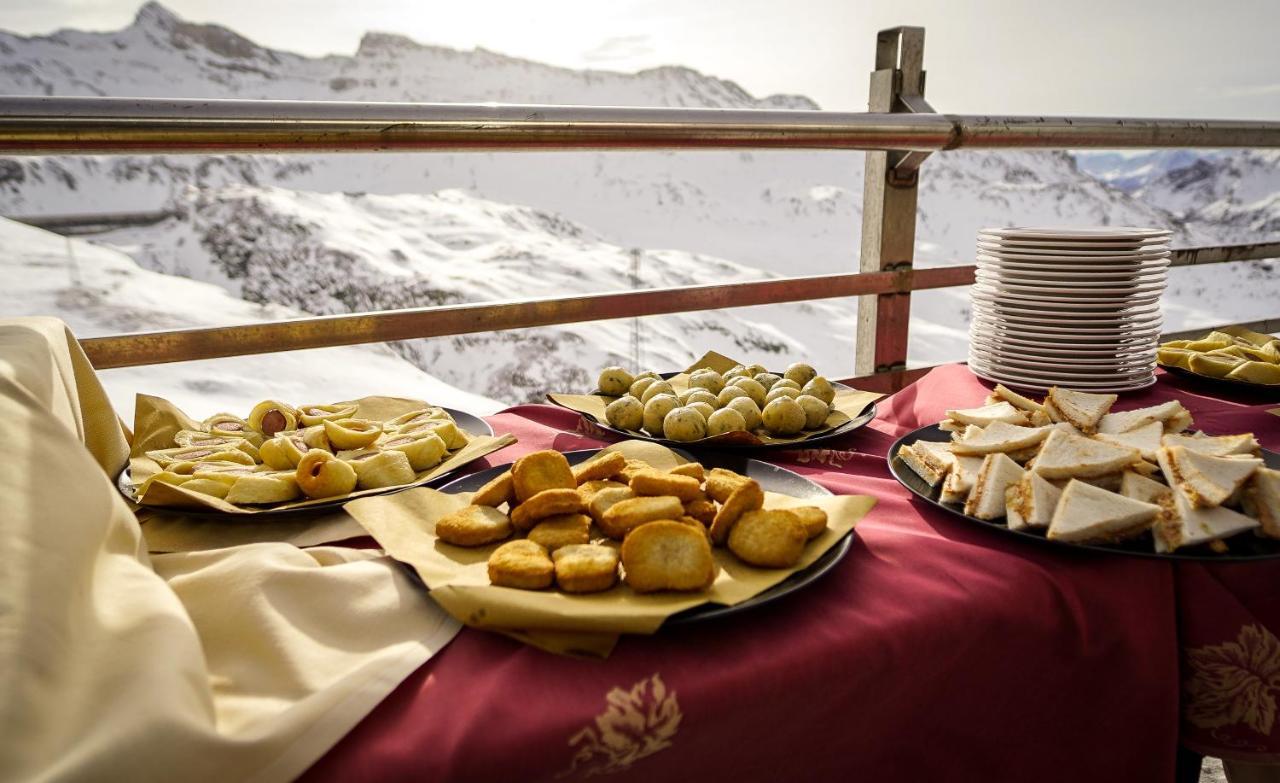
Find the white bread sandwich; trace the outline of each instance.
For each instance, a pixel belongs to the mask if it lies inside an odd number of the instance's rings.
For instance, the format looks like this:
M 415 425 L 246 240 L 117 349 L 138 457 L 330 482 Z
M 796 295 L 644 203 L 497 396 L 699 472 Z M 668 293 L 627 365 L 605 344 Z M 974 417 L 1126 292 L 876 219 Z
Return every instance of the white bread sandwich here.
M 1213 456 L 1243 455 L 1257 457 L 1260 453 L 1260 445 L 1252 433 L 1220 436 L 1169 434 L 1163 436 L 1162 446 L 1182 446 L 1190 450 Z
M 997 519 L 1005 516 L 1006 508 L 1006 488 L 1020 481 L 1025 471 L 1015 462 L 1003 453 L 989 454 L 984 458 L 973 488 L 965 502 L 964 513 L 985 520 Z
M 1055 509 L 1062 493 L 1061 489 L 1033 472 L 1026 472 L 1020 481 L 1006 489 L 1006 517 L 1008 526 L 1012 529 L 1019 530 L 1032 528 L 1043 529 L 1048 527 Z
M 956 505 L 965 503 L 976 480 L 983 462 L 983 458 L 956 455 L 953 466 L 943 483 L 939 499 L 941 502 Z
M 1120 488 L 1120 494 L 1131 499 L 1163 506 L 1172 503 L 1172 490 L 1164 484 L 1132 471 L 1125 471 Z
M 1028 423 L 1027 415 L 1007 402 L 1003 401 L 977 408 L 950 410 L 946 411 L 947 416 L 951 421 L 985 427 L 996 421 L 1012 424 L 1024 425 Z
M 1048 409 L 1049 415 L 1056 421 L 1066 421 L 1084 433 L 1091 434 L 1096 431 L 1099 422 L 1119 397 L 1114 394 L 1096 394 L 1065 389 L 1053 385 L 1048 391 L 1047 402 L 1052 404 Z
M 942 482 L 954 463 L 954 457 L 949 450 L 949 444 L 922 440 L 903 447 L 898 451 L 898 455 L 906 465 L 931 487 L 935 487 Z
M 1162 423 L 1156 421 L 1152 421 L 1138 427 L 1119 433 L 1099 433 L 1095 436 L 1100 440 L 1119 445 L 1137 449 L 1145 460 L 1156 460 L 1156 453 L 1161 448 L 1164 431 Z
M 967 425 L 947 419 L 943 419 L 938 425 L 939 429 L 946 432 L 962 432 Z
M 1117 413 L 1108 413 L 1098 423 L 1098 433 L 1121 433 L 1136 428 L 1153 421 L 1158 421 L 1165 425 L 1166 432 L 1172 431 L 1166 423 L 1183 414 L 1189 418 L 1189 414 L 1179 401 L 1173 400 L 1158 405 Z M 1181 431 L 1185 426 L 1176 430 Z
M 990 399 L 994 402 L 1002 400 L 1006 401 L 1015 407 L 1030 414 L 1038 412 L 1043 412 L 1044 406 L 1029 398 L 1015 392 L 1000 384 L 996 384 Z
M 1095 440 L 1054 429 L 1047 438 L 1035 460 L 1033 470 L 1048 479 L 1083 478 L 1101 476 L 1122 470 L 1140 459 L 1140 453 L 1135 449 Z
M 1256 471 L 1243 495 L 1243 504 L 1246 512 L 1260 521 L 1262 534 L 1270 538 L 1280 538 L 1280 471 L 1263 467 Z
M 1032 448 L 1044 440 L 1049 435 L 1049 428 L 1031 428 L 997 421 L 971 436 L 966 437 L 952 445 L 952 450 L 955 454 L 968 455 L 984 455 L 997 452 L 1008 453 Z
M 1148 529 L 1161 511 L 1160 506 L 1135 500 L 1073 479 L 1065 488 L 1052 517 L 1047 535 L 1049 539 L 1079 543 L 1100 543 L 1120 541 L 1140 534 Z
M 1174 491 L 1173 496 L 1173 509 L 1163 512 L 1153 528 L 1156 552 L 1171 552 L 1181 547 L 1213 542 L 1259 527 L 1259 521 L 1224 507 L 1202 508 L 1193 507 L 1183 493 Z
M 1189 450 L 1182 446 L 1163 447 L 1158 453 L 1159 463 L 1166 481 L 1195 508 L 1209 508 L 1222 505 L 1242 486 L 1263 463 L 1261 459 L 1216 457 Z

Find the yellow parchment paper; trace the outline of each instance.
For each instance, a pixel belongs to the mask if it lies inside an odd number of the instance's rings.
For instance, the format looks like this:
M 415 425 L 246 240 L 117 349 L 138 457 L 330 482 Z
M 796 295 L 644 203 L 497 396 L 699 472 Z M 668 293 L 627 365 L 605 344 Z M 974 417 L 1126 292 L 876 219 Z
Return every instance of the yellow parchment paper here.
M 433 598 L 456 618 L 469 626 L 515 632 L 652 633 L 672 614 L 706 603 L 736 605 L 762 592 L 808 566 L 839 541 L 875 504 L 875 499 L 867 496 L 832 496 L 801 499 L 766 491 L 766 509 L 810 504 L 824 508 L 829 516 L 828 530 L 809 543 L 799 564 L 793 569 L 767 569 L 745 565 L 724 547 L 712 549 L 720 571 L 711 589 L 700 593 L 636 593 L 622 583 L 602 593 L 574 595 L 555 590 L 531 591 L 491 585 L 487 573 L 487 558 L 502 542 L 475 548 L 457 547 L 438 540 L 433 529 L 437 519 L 468 504 L 472 493 L 448 494 L 424 487 L 392 495 L 359 499 L 344 507 L 372 535 L 389 555 L 413 567 L 430 590 Z M 687 461 L 659 444 L 626 440 L 607 449 L 645 460 L 659 468 L 669 468 Z M 615 545 L 593 530 L 593 541 Z
M 833 410 L 821 428 L 806 430 L 796 436 L 784 437 L 775 436 L 762 429 L 751 432 L 730 432 L 696 442 L 750 445 L 768 445 L 801 443 L 814 437 L 828 433 L 862 414 L 870 404 L 885 395 L 836 385 Z M 617 398 L 598 394 L 573 394 L 551 393 L 547 397 L 552 403 L 575 411 L 600 424 L 606 424 L 605 407 Z M 668 381 L 677 392 L 688 390 L 689 374 L 700 369 L 712 369 L 722 374 L 740 363 L 715 352 L 708 352 L 695 363 Z
M 130 455 L 130 477 L 135 485 L 161 470 L 158 464 L 146 456 L 147 451 L 174 447 L 174 434 L 183 429 L 199 429 L 199 424 L 166 399 L 138 394 L 135 407 L 135 435 Z M 321 505 L 335 505 L 347 499 L 386 492 L 386 489 L 359 490 L 345 495 L 319 499 L 306 499 L 262 507 L 238 506 L 212 496 L 185 490 L 181 487 L 162 483 L 153 483 L 139 501 L 143 507 L 162 507 L 168 509 L 196 511 L 214 511 L 239 515 L 257 515 L 267 511 L 301 510 Z M 469 441 L 463 448 L 449 454 L 439 465 L 418 474 L 413 482 L 404 486 L 418 486 L 517 441 L 513 435 L 493 436 L 468 435 Z M 421 400 L 374 396 L 346 402 L 357 406 L 356 417 L 380 421 L 386 421 L 429 405 Z

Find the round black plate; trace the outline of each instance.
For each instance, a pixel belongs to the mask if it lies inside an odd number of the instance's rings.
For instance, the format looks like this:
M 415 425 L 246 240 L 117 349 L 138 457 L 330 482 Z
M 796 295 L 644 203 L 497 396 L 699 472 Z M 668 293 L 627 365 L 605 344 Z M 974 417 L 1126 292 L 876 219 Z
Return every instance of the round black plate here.
M 1225 540 L 1231 551 L 1227 554 L 1218 554 L 1205 545 L 1182 548 L 1170 553 L 1158 553 L 1153 550 L 1154 543 L 1149 533 L 1119 544 L 1078 544 L 1048 539 L 1042 532 L 1011 530 L 1001 520 L 987 521 L 964 514 L 959 507 L 943 503 L 938 500 L 940 488 L 932 488 L 896 455 L 901 448 L 918 440 L 951 442 L 950 433 L 940 430 L 937 425 L 930 425 L 906 434 L 894 443 L 888 453 L 889 468 L 894 477 L 913 494 L 937 507 L 979 526 L 1021 539 L 1062 549 L 1089 550 L 1138 557 L 1173 560 L 1231 562 L 1275 559 L 1280 557 L 1280 542 L 1245 533 Z M 1266 465 L 1271 468 L 1280 468 L 1280 454 L 1263 449 L 1262 455 Z
M 440 406 L 452 416 L 458 428 L 469 435 L 492 437 L 494 434 L 492 427 L 483 419 L 467 412 Z M 284 509 L 265 508 L 259 511 L 260 514 L 291 514 L 306 513 L 334 508 L 349 502 L 348 498 L 339 498 L 333 500 L 298 508 Z M 116 484 L 123 496 L 131 502 L 137 503 L 136 485 L 132 480 L 129 466 L 128 463 L 117 477 Z M 181 508 L 182 509 L 167 509 L 187 515 L 242 516 L 219 511 Z M 464 466 L 459 467 L 431 480 L 424 486 L 434 486 L 446 480 Z M 386 487 L 384 492 L 372 494 L 387 494 L 404 489 L 404 486 Z M 160 506 L 143 506 L 145 508 L 163 511 L 168 507 Z
M 1215 388 L 1226 394 L 1243 392 L 1248 394 L 1280 399 L 1280 384 L 1263 384 L 1227 378 L 1217 378 L 1200 374 L 1178 366 L 1168 365 L 1157 362 L 1160 367 L 1169 373 L 1181 377 L 1190 379 L 1208 388 Z
M 603 421 L 595 421 L 581 414 L 583 418 L 595 426 L 628 439 L 642 440 L 659 444 L 675 449 L 712 449 L 728 451 L 759 451 L 807 448 L 812 444 L 821 443 L 840 437 L 867 424 L 877 416 L 877 408 L 873 402 L 859 416 L 828 432 L 812 436 L 804 440 L 790 443 L 764 444 L 749 444 L 707 440 L 691 442 L 680 442 L 651 436 L 641 431 L 632 431 L 616 428 Z M 853 388 L 832 380 L 832 385 L 836 390 Z M 680 374 L 675 372 L 659 374 L 665 380 Z
M 803 588 L 817 580 L 830 571 L 850 550 L 854 535 L 852 530 L 809 566 L 759 594 L 734 606 L 710 603 L 693 607 L 668 618 L 664 625 L 701 621 L 739 613 L 772 602 Z M 761 461 L 728 455 L 714 455 L 697 460 L 708 468 L 717 467 L 729 469 L 754 479 L 766 490 L 801 498 L 826 497 L 833 494 L 820 485 L 790 470 Z M 445 492 L 475 491 L 510 467 L 501 465 L 456 479 L 438 489 Z M 571 464 L 577 464 L 599 453 L 600 449 L 566 452 L 565 456 Z M 693 460 L 693 456 L 678 449 L 672 449 L 687 459 Z

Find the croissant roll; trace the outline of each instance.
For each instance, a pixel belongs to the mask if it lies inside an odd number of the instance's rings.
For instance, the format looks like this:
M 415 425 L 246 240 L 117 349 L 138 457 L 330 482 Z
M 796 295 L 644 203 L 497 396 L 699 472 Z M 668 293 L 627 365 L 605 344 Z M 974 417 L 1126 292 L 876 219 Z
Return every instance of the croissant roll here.
M 225 498 L 233 485 L 209 479 L 193 479 L 182 484 L 182 489 L 219 498 Z
M 253 457 L 241 450 L 214 446 L 198 446 L 196 447 L 178 447 L 167 449 L 147 451 L 146 455 L 162 467 L 166 467 L 174 463 L 192 461 L 224 461 L 250 465 L 257 461 Z
M 352 417 L 356 414 L 357 407 L 353 405 L 342 405 L 332 404 L 330 405 L 306 405 L 299 408 L 299 419 L 304 426 L 311 427 L 319 425 L 326 421 Z
M 338 459 L 328 451 L 313 449 L 305 454 L 298 464 L 295 474 L 298 485 L 302 492 L 311 498 L 329 497 L 347 494 L 356 488 L 357 476 L 354 468 L 349 464 Z
M 201 424 L 201 429 L 215 435 L 239 435 L 243 437 L 252 437 L 257 435 L 244 419 L 229 413 L 219 413 L 204 420 Z
M 322 424 L 308 427 L 301 431 L 303 443 L 310 449 L 319 449 L 331 452 L 332 447 L 327 434 Z
M 230 463 L 195 463 L 191 476 L 194 479 L 219 482 L 229 487 L 235 483 L 241 476 L 259 472 L 258 466 L 250 467 L 251 466 L 234 465 Z
M 323 426 L 332 447 L 341 450 L 348 450 L 365 448 L 373 444 L 381 434 L 383 426 L 380 422 L 362 419 L 348 418 L 344 419 L 323 421 Z
M 263 443 L 259 450 L 259 454 L 263 463 L 276 470 L 293 470 L 308 449 L 302 437 L 294 433 L 277 435 L 270 440 Z
M 448 449 L 452 451 L 463 447 L 468 443 L 468 439 L 451 419 L 431 419 L 402 427 L 397 431 L 397 435 L 414 435 L 421 436 L 427 433 L 434 433 L 444 441 Z
M 270 473 L 253 473 L 240 476 L 230 488 L 224 499 L 228 502 L 239 505 L 277 503 L 289 501 L 297 498 L 300 493 L 296 478 L 293 474 L 285 472 L 274 472 Z
M 442 408 L 433 406 L 428 408 L 415 410 L 388 421 L 386 426 L 393 428 L 420 423 L 425 421 L 442 419 L 447 420 L 453 420 L 448 412 Z
M 353 463 L 358 477 L 358 484 L 361 489 L 373 489 L 401 485 L 411 483 L 417 478 L 406 453 L 399 451 L 391 450 L 381 452 L 371 457 Z
M 423 471 L 435 466 L 441 462 L 447 450 L 446 445 L 442 439 L 433 433 L 420 436 L 405 436 L 397 435 L 379 444 L 383 450 L 393 450 L 402 452 L 406 454 L 414 471 Z
M 247 423 L 252 430 L 262 433 L 265 437 L 271 437 L 280 432 L 296 430 L 298 423 L 298 414 L 296 410 L 287 404 L 274 400 L 264 400 L 256 405 L 251 412 Z

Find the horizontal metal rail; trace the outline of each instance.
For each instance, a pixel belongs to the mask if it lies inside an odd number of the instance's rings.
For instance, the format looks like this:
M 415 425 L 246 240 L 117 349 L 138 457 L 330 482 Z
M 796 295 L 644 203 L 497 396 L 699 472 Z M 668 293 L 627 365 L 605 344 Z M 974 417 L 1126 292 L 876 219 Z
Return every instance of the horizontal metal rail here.
M 1280 123 L 1259 121 L 1013 116 L 804 111 L 471 104 L 434 104 L 47 97 L 0 97 L 0 154 L 234 153 L 367 152 L 454 150 L 491 150 L 783 148 L 918 151 L 1019 148 L 1165 148 L 1280 147 Z

